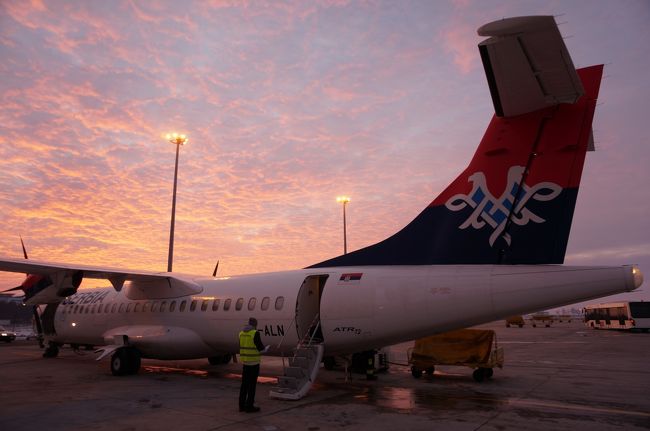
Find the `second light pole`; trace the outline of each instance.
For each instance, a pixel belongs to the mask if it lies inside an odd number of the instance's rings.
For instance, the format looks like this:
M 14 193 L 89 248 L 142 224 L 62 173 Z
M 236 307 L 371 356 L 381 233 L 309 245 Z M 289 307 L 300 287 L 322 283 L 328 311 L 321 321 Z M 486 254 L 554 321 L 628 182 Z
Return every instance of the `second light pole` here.
M 172 134 L 167 134 L 166 137 L 169 142 L 176 145 L 176 155 L 173 190 L 172 211 L 171 216 L 170 237 L 169 241 L 168 262 L 167 272 L 172 272 L 173 254 L 174 234 L 175 218 L 176 200 L 177 182 L 178 166 L 180 146 L 186 144 L 188 141 L 187 135 L 174 133 Z
M 350 201 L 350 197 L 346 196 L 341 196 L 337 197 L 337 202 L 343 204 L 343 225 L 344 247 L 344 254 L 347 254 L 347 243 L 346 222 L 346 206 Z

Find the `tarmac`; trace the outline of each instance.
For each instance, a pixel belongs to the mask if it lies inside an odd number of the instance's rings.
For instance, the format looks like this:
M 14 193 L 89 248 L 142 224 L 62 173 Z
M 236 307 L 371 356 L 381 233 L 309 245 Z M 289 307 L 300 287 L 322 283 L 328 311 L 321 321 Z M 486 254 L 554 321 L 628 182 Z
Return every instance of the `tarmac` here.
M 205 360 L 173 361 L 145 360 L 138 376 L 112 377 L 107 360 L 97 362 L 92 351 L 74 351 L 65 347 L 56 359 L 44 359 L 35 341 L 18 341 L 0 346 L 0 430 L 25 430 L 260 430 L 265 431 L 288 430 L 501 430 L 650 430 L 650 369 L 650 334 L 587 329 L 581 322 L 553 323 L 550 327 L 530 326 L 506 328 L 502 321 L 479 327 L 496 331 L 498 345 L 505 349 L 504 369 L 495 369 L 492 379 L 480 383 L 472 380 L 472 370 L 466 367 L 438 366 L 434 375 L 416 379 L 411 375 L 406 353 L 412 342 L 391 346 L 390 369 L 373 382 L 358 374 L 347 380 L 344 372 L 321 369 L 316 382 L 307 396 L 298 402 L 271 399 L 268 394 L 282 370 L 282 359 L 264 357 L 256 398 L 261 411 L 253 414 L 239 412 L 237 401 L 242 365 L 235 363 L 213 366 Z

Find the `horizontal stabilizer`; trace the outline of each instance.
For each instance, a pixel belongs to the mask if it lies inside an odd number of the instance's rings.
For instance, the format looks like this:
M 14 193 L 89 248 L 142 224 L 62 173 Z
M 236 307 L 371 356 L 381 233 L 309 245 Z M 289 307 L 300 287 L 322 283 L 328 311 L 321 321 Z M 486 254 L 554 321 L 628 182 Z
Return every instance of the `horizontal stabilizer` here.
M 519 115 L 562 103 L 575 103 L 585 92 L 553 16 L 526 16 L 505 19 L 486 24 L 478 29 L 478 35 L 490 37 L 479 44 L 479 49 L 497 116 L 508 117 Z

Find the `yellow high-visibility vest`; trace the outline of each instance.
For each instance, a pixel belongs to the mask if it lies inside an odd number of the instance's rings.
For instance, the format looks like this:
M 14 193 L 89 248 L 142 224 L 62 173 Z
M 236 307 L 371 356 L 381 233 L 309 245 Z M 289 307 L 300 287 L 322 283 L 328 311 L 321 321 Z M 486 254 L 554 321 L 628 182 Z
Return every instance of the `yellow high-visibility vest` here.
M 261 357 L 260 352 L 255 345 L 254 341 L 254 337 L 257 331 L 256 329 L 252 329 L 248 331 L 242 331 L 239 333 L 240 347 L 240 358 L 244 365 L 256 365 L 260 363 Z

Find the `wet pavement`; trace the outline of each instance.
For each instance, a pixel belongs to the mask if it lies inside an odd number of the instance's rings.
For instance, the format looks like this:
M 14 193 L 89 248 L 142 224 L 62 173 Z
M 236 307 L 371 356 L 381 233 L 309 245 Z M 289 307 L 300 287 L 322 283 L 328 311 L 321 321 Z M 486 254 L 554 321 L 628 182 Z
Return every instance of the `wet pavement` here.
M 546 430 L 550 428 L 580 430 L 650 430 L 650 398 L 647 394 L 650 383 L 650 334 L 588 330 L 576 321 L 544 327 L 505 328 L 501 321 L 481 327 L 496 330 L 499 345 L 505 349 L 504 369 L 495 369 L 493 379 L 479 383 L 472 380 L 472 369 L 464 367 L 437 367 L 433 376 L 411 377 L 405 352 L 412 342 L 391 347 L 391 368 L 375 381 L 367 381 L 364 376 L 353 374 L 349 381 L 341 371 L 321 370 L 316 383 L 306 398 L 295 402 L 271 399 L 268 394 L 282 368 L 282 360 L 275 358 L 264 358 L 257 399 L 262 411 L 255 414 L 238 413 L 237 404 L 241 364 L 211 366 L 204 360 L 182 361 L 145 361 L 137 376 L 112 377 L 107 360 L 96 363 L 93 352 L 63 349 L 57 359 L 43 359 L 36 343 L 23 341 L 0 345 L 0 430 L 81 430 L 85 429 L 114 430 L 328 430 L 332 429 L 405 430 Z

